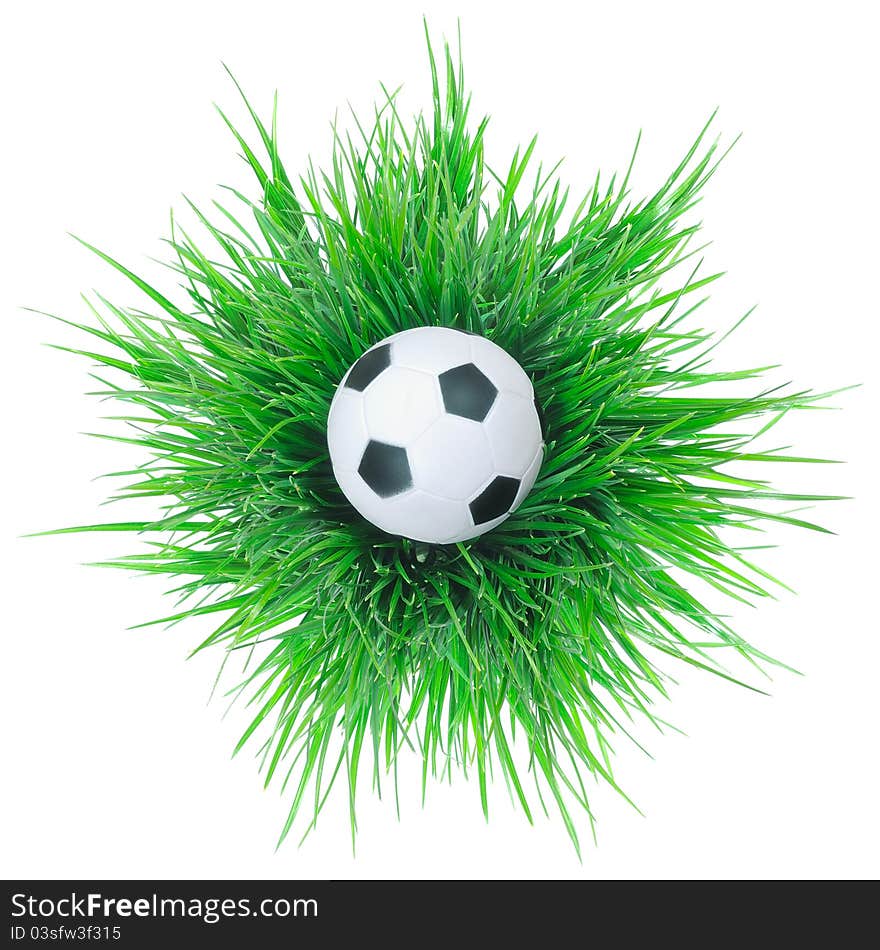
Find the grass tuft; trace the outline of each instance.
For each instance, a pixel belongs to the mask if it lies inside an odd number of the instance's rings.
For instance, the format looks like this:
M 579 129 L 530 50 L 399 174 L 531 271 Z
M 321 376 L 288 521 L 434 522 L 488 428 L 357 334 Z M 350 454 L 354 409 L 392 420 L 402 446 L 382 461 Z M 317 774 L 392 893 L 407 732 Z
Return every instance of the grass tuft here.
M 197 650 L 247 651 L 251 665 L 233 693 L 245 696 L 254 717 L 235 750 L 256 744 L 267 784 L 276 779 L 291 796 L 282 841 L 300 814 L 306 834 L 314 826 L 335 778 L 347 781 L 354 835 L 356 786 L 362 756 L 372 760 L 375 787 L 389 775 L 396 791 L 398 753 L 421 755 L 423 780 L 475 773 L 483 810 L 488 814 L 490 778 L 499 773 L 530 822 L 537 808 L 557 810 L 577 848 L 583 822 L 593 823 L 585 779 L 598 778 L 614 785 L 611 740 L 639 716 L 665 728 L 651 707 L 667 683 L 658 665 L 667 657 L 731 678 L 718 661 L 720 646 L 760 666 L 771 662 L 698 597 L 689 577 L 748 604 L 770 595 L 777 582 L 751 560 L 755 533 L 776 522 L 822 530 L 791 510 L 820 497 L 780 492 L 752 474 L 757 464 L 807 460 L 755 444 L 788 411 L 816 406 L 824 395 L 765 385 L 765 367 L 725 373 L 710 363 L 721 337 L 696 323 L 717 274 L 700 275 L 692 211 L 721 157 L 706 124 L 668 179 L 648 198 L 631 198 L 627 176 L 596 182 L 574 208 L 555 171 L 532 170 L 534 139 L 499 172 L 484 164 L 485 119 L 472 123 L 460 57 L 435 57 L 428 42 L 433 108 L 412 121 L 401 120 L 393 93 L 350 136 L 336 129 L 331 166 L 291 177 L 278 152 L 275 109 L 267 127 L 248 103 L 255 144 L 221 114 L 258 183 L 255 201 L 237 192 L 210 217 L 192 208 L 212 247 L 206 249 L 175 223 L 169 243 L 185 295 L 176 303 L 100 249 L 87 245 L 147 296 L 146 311 L 125 310 L 99 297 L 82 329 L 94 342 L 75 351 L 98 363 L 99 394 L 125 405 L 126 440 L 144 449 L 145 464 L 124 474 L 115 498 L 154 499 L 155 520 L 82 526 L 83 531 L 134 531 L 150 541 L 147 551 L 106 563 L 172 577 L 178 606 L 162 623 L 215 614 L 219 624 Z M 548 447 L 540 477 L 522 507 L 498 529 L 472 542 L 434 548 L 383 534 L 356 515 L 333 481 L 325 439 L 326 414 L 337 382 L 364 349 L 390 334 L 429 323 L 482 333 L 511 353 L 531 376 L 544 417 Z

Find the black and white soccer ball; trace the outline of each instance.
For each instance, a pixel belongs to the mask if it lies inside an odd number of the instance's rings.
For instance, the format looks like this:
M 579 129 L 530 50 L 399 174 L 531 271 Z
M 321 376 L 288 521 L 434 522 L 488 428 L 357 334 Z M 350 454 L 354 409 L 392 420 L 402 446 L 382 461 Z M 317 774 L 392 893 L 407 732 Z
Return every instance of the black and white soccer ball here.
M 451 543 L 473 538 L 499 525 L 519 506 L 533 486 L 543 459 L 542 433 L 531 381 L 517 362 L 501 348 L 485 338 L 449 328 L 421 327 L 395 334 L 372 347 L 353 364 L 336 391 L 328 415 L 328 443 L 334 475 L 347 499 L 367 520 L 388 533 L 430 543 Z

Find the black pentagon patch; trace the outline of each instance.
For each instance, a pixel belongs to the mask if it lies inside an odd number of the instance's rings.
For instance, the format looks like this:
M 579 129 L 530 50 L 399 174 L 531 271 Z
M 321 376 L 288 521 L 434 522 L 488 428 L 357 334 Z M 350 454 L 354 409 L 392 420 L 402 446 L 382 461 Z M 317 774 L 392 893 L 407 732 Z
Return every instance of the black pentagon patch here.
M 449 370 L 438 375 L 445 408 L 448 413 L 477 421 L 485 419 L 497 395 L 497 389 L 487 377 L 471 362 Z
M 405 448 L 370 440 L 365 450 L 358 468 L 358 473 L 372 490 L 381 497 L 385 498 L 401 493 L 412 486 L 412 477 Z
M 359 358 L 351 368 L 345 381 L 345 387 L 361 392 L 385 369 L 389 366 L 391 361 L 390 352 L 390 344 L 384 344 L 370 350 Z
M 478 497 L 469 504 L 471 515 L 475 525 L 486 523 L 507 514 L 512 506 L 520 486 L 520 479 L 505 476 L 497 476 Z

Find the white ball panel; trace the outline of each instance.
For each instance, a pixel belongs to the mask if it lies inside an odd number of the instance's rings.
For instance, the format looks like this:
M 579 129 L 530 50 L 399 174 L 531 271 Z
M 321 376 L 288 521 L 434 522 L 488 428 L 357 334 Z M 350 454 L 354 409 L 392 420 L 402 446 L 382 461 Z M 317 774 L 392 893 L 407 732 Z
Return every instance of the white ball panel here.
M 507 519 L 508 515 L 505 515 L 489 522 L 485 522 L 475 527 L 470 521 L 468 528 L 450 539 L 448 543 L 452 543 L 469 540 L 484 534 L 501 524 Z
M 443 327 L 425 327 L 403 332 L 392 337 L 391 357 L 392 365 L 403 366 L 437 375 L 450 369 L 471 361 L 470 337 L 458 331 Z
M 497 473 L 520 477 L 528 467 L 542 441 L 540 424 L 533 400 L 503 390 L 498 396 L 484 424 L 491 448 Z
M 500 390 L 506 390 L 528 399 L 533 399 L 533 388 L 528 376 L 518 363 L 504 350 L 486 338 L 475 336 L 469 338 L 473 361 L 495 385 Z
M 424 373 L 391 365 L 371 382 L 364 394 L 364 412 L 367 430 L 371 438 L 394 445 L 407 446 L 420 435 L 438 418 L 442 411 L 438 386 L 435 379 Z
M 510 511 L 515 511 L 524 500 L 531 490 L 535 482 L 543 461 L 544 447 L 540 446 L 534 458 L 522 478 L 519 490 L 513 505 Z
M 329 451 L 334 465 L 344 468 L 356 469 L 368 441 L 368 435 L 363 410 L 363 403 L 361 394 L 353 390 L 340 388 L 333 399 L 329 413 L 327 434 Z
M 457 416 L 443 415 L 418 439 L 407 448 L 415 486 L 440 497 L 458 500 L 470 500 L 493 475 L 492 455 L 483 425 Z
M 434 543 L 446 543 L 458 535 L 471 529 L 472 523 L 466 503 L 436 496 L 416 489 L 386 501 L 381 521 L 375 521 L 383 530 L 416 540 Z

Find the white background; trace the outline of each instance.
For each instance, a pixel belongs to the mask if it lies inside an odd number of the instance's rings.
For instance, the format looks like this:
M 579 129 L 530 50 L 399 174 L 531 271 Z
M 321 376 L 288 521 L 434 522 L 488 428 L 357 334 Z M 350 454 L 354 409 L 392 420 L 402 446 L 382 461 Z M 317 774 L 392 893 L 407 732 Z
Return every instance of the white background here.
M 645 143 L 632 185 L 639 195 L 664 179 L 712 108 L 720 104 L 719 132 L 745 135 L 710 186 L 700 212 L 709 239 L 708 266 L 727 269 L 704 319 L 724 328 L 754 302 L 760 309 L 718 357 L 727 366 L 785 362 L 773 378 L 823 390 L 860 381 L 862 388 L 836 398 L 841 410 L 788 420 L 779 436 L 803 453 L 845 459 L 848 464 L 777 472 L 791 488 L 854 496 L 815 513 L 837 536 L 778 530 L 764 562 L 800 592 L 732 613 L 738 630 L 806 675 L 774 674 L 767 698 L 685 669 L 661 713 L 687 734 L 642 734 L 654 760 L 620 740 L 617 776 L 645 813 L 643 818 L 604 787 L 593 793 L 599 836 L 578 864 L 559 821 L 540 818 L 531 829 L 496 782 L 491 822 L 483 822 L 475 782 L 431 787 L 422 810 L 415 761 L 402 763 L 402 821 L 363 786 L 356 857 L 352 857 L 345 794 L 336 795 L 312 838 L 273 850 L 286 805 L 274 788 L 265 793 L 251 753 L 229 760 L 246 714 L 208 699 L 219 656 L 184 661 L 202 628 L 126 630 L 170 607 L 159 581 L 79 565 L 133 549 L 134 542 L 114 535 L 21 540 L 28 531 L 122 515 L 99 507 L 111 484 L 93 477 L 138 460 L 119 445 L 83 437 L 114 410 L 88 397 L 87 363 L 39 344 L 84 342 L 23 305 L 79 320 L 88 316 L 78 293 L 97 288 L 119 303 L 140 304 L 137 294 L 65 234 L 73 230 L 161 283 L 170 279 L 148 257 L 163 258 L 170 208 L 183 212 L 182 192 L 207 205 L 220 181 L 254 191 L 211 101 L 242 117 L 236 94 L 219 63 L 228 62 L 264 113 L 278 87 L 283 147 L 291 170 L 328 155 L 330 118 L 347 103 L 367 108 L 378 86 L 403 84 L 406 111 L 426 104 L 429 90 L 420 13 L 408 4 L 154 3 L 18 3 L 5 13 L 0 63 L 3 109 L 0 313 L 3 319 L 2 655 L 0 696 L 3 758 L 0 870 L 4 876 L 211 877 L 838 877 L 878 875 L 878 699 L 877 541 L 878 189 L 876 24 L 871 3 L 721 5 L 678 3 L 467 4 L 461 27 L 475 112 L 490 111 L 489 158 L 502 166 L 514 145 L 539 130 L 541 158 L 566 158 L 561 174 L 577 193 L 597 169 L 621 169 L 641 126 Z M 431 0 L 425 4 L 434 34 L 454 35 L 457 9 Z

